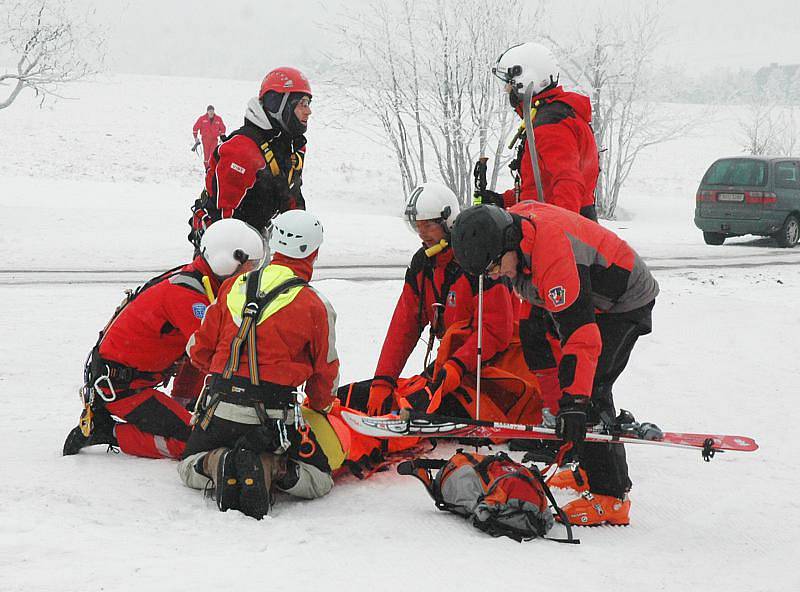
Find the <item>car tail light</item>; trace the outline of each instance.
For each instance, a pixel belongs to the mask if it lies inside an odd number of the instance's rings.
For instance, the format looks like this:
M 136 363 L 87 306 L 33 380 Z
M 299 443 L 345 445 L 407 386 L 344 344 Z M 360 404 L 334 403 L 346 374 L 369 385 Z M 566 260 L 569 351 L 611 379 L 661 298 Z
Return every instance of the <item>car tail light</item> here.
M 773 192 L 749 191 L 751 192 L 745 192 L 745 202 L 749 204 L 763 204 L 768 205 L 777 203 L 777 195 Z
M 712 202 L 716 201 L 716 197 L 715 192 L 711 191 L 703 190 L 699 190 L 696 195 L 696 203 L 705 202 Z

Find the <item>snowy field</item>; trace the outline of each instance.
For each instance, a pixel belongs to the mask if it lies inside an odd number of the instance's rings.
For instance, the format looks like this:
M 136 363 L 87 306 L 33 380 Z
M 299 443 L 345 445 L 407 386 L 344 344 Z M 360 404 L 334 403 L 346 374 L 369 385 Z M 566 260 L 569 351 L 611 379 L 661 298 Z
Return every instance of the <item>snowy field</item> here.
M 363 482 L 345 476 L 328 497 L 310 503 L 281 499 L 267 519 L 258 523 L 235 512 L 223 513 L 179 482 L 174 463 L 107 454 L 98 446 L 66 459 L 60 456 L 65 435 L 77 423 L 83 360 L 125 289 L 191 257 L 186 231 L 189 205 L 201 188 L 201 163 L 190 151 L 192 122 L 211 101 L 232 130 L 239 124 L 241 109 L 257 82 L 124 76 L 71 88 L 76 99 L 40 109 L 21 101 L 0 113 L 0 249 L 5 257 L 0 269 L 0 389 L 5 405 L 0 421 L 3 477 L 0 486 L 0 591 L 329 589 L 334 590 L 657 590 L 746 592 L 800 590 L 797 533 L 800 527 L 797 423 L 797 336 L 800 326 L 800 250 L 779 250 L 768 240 L 745 236 L 721 247 L 707 247 L 691 220 L 697 181 L 713 158 L 738 152 L 733 111 L 719 110 L 700 135 L 645 153 L 623 197 L 619 220 L 608 224 L 629 241 L 652 266 L 662 289 L 654 313 L 654 333 L 641 339 L 614 393 L 618 405 L 669 430 L 737 433 L 755 437 L 762 448 L 754 454 L 722 454 L 705 464 L 697 452 L 645 446 L 627 448 L 633 486 L 630 527 L 579 528 L 580 546 L 490 538 L 454 516 L 437 511 L 418 481 L 388 471 Z M 402 209 L 395 169 L 382 150 L 329 107 L 324 87 L 315 97 L 304 190 L 310 210 L 321 216 L 326 232 L 319 277 L 315 285 L 329 297 L 338 313 L 337 335 L 343 382 L 370 377 L 401 283 L 403 268 L 417 244 L 398 216 Z M 421 358 L 419 349 L 407 368 L 415 371 Z

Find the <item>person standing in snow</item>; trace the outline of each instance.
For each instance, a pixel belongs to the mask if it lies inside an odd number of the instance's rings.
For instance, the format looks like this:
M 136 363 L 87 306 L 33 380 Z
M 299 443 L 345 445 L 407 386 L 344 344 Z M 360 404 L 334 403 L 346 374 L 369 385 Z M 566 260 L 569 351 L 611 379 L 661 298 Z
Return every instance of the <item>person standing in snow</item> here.
M 562 353 L 557 372 L 562 393 L 556 423 L 556 433 L 565 441 L 560 460 L 569 454 L 577 455 L 582 471 L 564 470 L 549 481 L 551 486 L 568 487 L 584 492 L 582 496 L 562 507 L 571 523 L 580 525 L 629 524 L 630 502 L 626 495 L 631 488 L 624 447 L 619 444 L 584 444 L 587 423 L 613 425 L 616 415 L 611 388 L 626 366 L 638 337 L 650 333 L 652 328 L 651 314 L 658 291 L 658 285 L 639 255 L 614 233 L 572 212 L 549 204 L 525 202 L 505 210 L 491 205 L 476 205 L 462 212 L 454 223 L 451 235 L 455 258 L 466 271 L 475 275 L 485 274 L 492 278 L 507 277 L 513 282 L 515 292 L 535 306 L 543 309 L 558 331 Z
M 311 112 L 312 93 L 308 79 L 296 68 L 280 67 L 268 73 L 262 81 L 258 95 L 248 102 L 243 126 L 228 136 L 225 141 L 214 149 L 210 158 L 203 191 L 192 207 L 191 230 L 188 238 L 196 247 L 206 228 L 218 220 L 233 217 L 244 221 L 263 233 L 274 215 L 293 209 L 306 209 L 301 189 L 306 140 L 304 135 Z
M 215 110 L 213 105 L 208 105 L 206 113 L 198 118 L 193 127 L 193 135 L 195 142 L 192 151 L 196 150 L 201 141 L 198 137 L 198 132 L 202 141 L 203 159 L 206 170 L 208 169 L 210 159 L 214 149 L 218 144 L 221 137 L 225 135 L 226 129 L 225 124 L 220 116 L 215 114 Z
M 321 294 L 308 285 L 323 237 L 322 226 L 312 214 L 298 210 L 282 213 L 273 220 L 269 242 L 272 263 L 224 285 L 216 302 L 209 308 L 201 327 L 186 346 L 192 363 L 211 377 L 199 403 L 198 417 L 177 472 L 186 486 L 198 489 L 212 487 L 219 510 L 235 509 L 258 520 L 268 513 L 274 488 L 297 497 L 312 499 L 325 495 L 333 488 L 329 451 L 306 415 L 309 411 L 318 419 L 333 409 L 339 375 L 339 362 L 335 345 L 335 311 Z M 304 413 L 297 403 L 296 389 L 304 383 L 309 409 Z
M 127 295 L 103 330 L 87 361 L 82 392 L 86 406 L 79 425 L 70 432 L 63 447 L 63 455 L 74 455 L 86 446 L 103 445 L 118 446 L 126 454 L 152 458 L 180 458 L 190 433 L 190 414 L 176 398 L 192 399 L 198 396 L 203 377 L 195 369 L 193 377 L 182 368 L 180 381 L 176 378 L 170 397 L 157 388 L 169 382 L 184 357 L 187 341 L 200 326 L 206 310 L 223 280 L 249 269 L 266 255 L 262 237 L 255 229 L 238 220 L 227 220 L 217 225 L 203 236 L 200 253 L 191 263 L 161 274 Z M 114 421 L 112 415 L 125 421 Z
M 366 408 L 358 404 L 354 406 L 375 415 L 406 406 L 430 413 L 436 411 L 449 415 L 474 417 L 476 413 L 474 392 L 477 355 L 478 282 L 459 266 L 448 243 L 453 222 L 460 211 L 459 203 L 454 193 L 444 185 L 429 182 L 414 188 L 406 203 L 405 216 L 408 226 L 422 239 L 423 245 L 415 254 L 406 272 L 405 281 L 385 338 L 370 389 Z M 506 352 L 515 340 L 514 300 L 508 282 L 503 280 L 487 280 L 484 285 L 484 303 L 482 352 L 484 363 Z M 493 392 L 484 389 L 482 418 L 498 421 L 533 421 L 539 407 L 534 399 L 539 387 L 519 354 L 517 365 L 510 363 L 503 368 L 505 379 L 514 383 L 520 396 L 508 395 L 501 401 L 494 401 Z M 441 341 L 435 374 L 430 376 L 430 387 L 413 393 L 402 399 L 397 389 L 399 376 L 426 326 L 430 326 L 429 352 L 436 338 Z M 447 339 L 455 330 L 461 333 L 458 339 Z M 454 346 L 443 353 L 446 341 Z
M 598 151 L 591 123 L 591 104 L 588 96 L 563 90 L 559 83 L 559 67 L 550 50 L 541 44 L 528 42 L 508 48 L 498 59 L 492 73 L 504 82 L 512 109 L 522 119 L 523 93 L 533 82 L 532 119 L 543 192 L 543 201 L 582 215 L 597 222 L 594 195 L 599 172 Z M 540 381 L 545 405 L 555 414 L 560 393 L 555 369 L 561 354 L 558 344 L 541 309 L 523 302 L 519 310 L 520 336 L 528 365 Z M 491 204 L 507 208 L 522 201 L 539 199 L 523 122 L 515 136 L 516 156 L 509 165 L 515 180 L 514 187 L 502 193 L 486 190 L 476 192 L 476 203 Z

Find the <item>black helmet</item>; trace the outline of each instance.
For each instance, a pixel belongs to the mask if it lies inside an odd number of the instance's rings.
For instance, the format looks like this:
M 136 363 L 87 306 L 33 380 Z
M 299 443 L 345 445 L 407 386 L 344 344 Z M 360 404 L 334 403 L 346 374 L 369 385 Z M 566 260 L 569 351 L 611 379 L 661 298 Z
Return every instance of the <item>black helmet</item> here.
M 456 219 L 451 232 L 451 245 L 456 261 L 464 270 L 473 275 L 482 275 L 491 264 L 499 259 L 503 254 L 516 248 L 521 238 L 511 215 L 503 209 L 490 205 L 476 205 L 462 211 Z

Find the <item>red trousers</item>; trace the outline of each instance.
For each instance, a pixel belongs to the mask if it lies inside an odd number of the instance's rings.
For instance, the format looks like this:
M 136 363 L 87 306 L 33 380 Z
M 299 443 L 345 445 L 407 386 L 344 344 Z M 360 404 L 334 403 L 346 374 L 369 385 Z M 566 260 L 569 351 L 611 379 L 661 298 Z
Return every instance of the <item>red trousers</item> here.
M 137 393 L 105 404 L 106 409 L 113 415 L 127 421 L 117 425 L 115 431 L 120 449 L 127 454 L 150 458 L 180 458 L 183 452 L 191 430 L 190 425 L 191 413 L 166 394 L 153 388 L 147 388 Z

